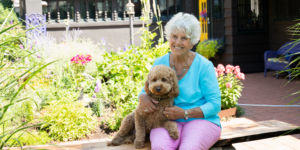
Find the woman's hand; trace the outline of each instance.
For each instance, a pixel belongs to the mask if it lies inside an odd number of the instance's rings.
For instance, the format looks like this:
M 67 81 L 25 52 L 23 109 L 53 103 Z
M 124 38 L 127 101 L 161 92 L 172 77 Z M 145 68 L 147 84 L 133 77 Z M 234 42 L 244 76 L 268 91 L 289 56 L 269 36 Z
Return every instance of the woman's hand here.
M 182 108 L 175 106 L 173 107 L 166 107 L 164 112 L 163 113 L 165 116 L 171 120 L 174 120 L 184 118 L 184 110 Z
M 157 110 L 156 106 L 152 103 L 158 104 L 156 103 L 160 103 L 154 99 L 147 94 L 145 93 L 144 93 L 140 95 L 139 100 L 140 105 L 142 110 L 146 113 L 152 113 L 156 110 Z

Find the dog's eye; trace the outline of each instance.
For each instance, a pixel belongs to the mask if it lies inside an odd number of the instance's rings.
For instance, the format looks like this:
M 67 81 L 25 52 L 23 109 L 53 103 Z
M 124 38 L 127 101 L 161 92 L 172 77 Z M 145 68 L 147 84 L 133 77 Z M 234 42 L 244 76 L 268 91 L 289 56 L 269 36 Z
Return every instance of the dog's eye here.
M 162 78 L 162 80 L 163 82 L 168 81 L 164 78 Z
M 151 80 L 154 82 L 156 82 L 156 79 Z

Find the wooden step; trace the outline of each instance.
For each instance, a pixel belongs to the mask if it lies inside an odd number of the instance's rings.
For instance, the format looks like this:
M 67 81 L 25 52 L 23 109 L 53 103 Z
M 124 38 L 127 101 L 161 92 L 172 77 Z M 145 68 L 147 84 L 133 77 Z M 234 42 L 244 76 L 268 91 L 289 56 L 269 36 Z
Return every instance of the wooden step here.
M 243 118 L 236 118 L 229 122 L 222 123 L 222 132 L 221 136 L 219 140 L 210 150 L 216 150 L 235 149 L 231 145 L 235 143 L 250 141 L 262 139 L 266 138 L 277 137 L 285 133 L 285 135 L 298 134 L 300 133 L 298 126 L 283 122 L 275 120 L 270 120 L 266 121 L 256 122 Z M 127 144 L 119 146 L 111 147 L 106 146 L 107 140 L 101 140 L 96 142 L 88 142 L 82 143 L 78 142 L 74 142 L 70 144 L 64 144 L 58 145 L 62 147 L 54 146 L 44 146 L 26 147 L 32 150 L 42 149 L 65 150 L 67 149 L 72 150 L 131 150 L 135 149 L 133 144 Z M 146 143 L 144 148 L 139 150 L 150 150 L 150 142 Z M 16 150 L 20 148 L 13 148 L 10 150 Z

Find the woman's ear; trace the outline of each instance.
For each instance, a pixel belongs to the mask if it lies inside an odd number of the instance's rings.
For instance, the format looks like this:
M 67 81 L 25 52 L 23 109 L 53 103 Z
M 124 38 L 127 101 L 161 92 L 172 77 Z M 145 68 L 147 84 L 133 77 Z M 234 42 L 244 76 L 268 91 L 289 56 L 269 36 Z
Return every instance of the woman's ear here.
M 150 72 L 147 77 L 147 80 L 145 82 L 144 89 L 147 94 L 150 94 L 151 92 L 149 89 L 149 82 Z
M 179 94 L 179 90 L 178 79 L 174 70 L 172 70 L 173 72 L 171 74 L 172 89 L 170 91 L 168 95 L 170 97 L 177 97 Z

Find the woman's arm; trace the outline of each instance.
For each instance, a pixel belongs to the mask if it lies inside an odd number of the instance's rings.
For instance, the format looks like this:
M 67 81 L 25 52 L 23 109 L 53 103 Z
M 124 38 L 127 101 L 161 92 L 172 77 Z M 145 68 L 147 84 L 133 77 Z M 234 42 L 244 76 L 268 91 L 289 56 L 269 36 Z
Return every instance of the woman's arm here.
M 199 77 L 201 91 L 202 91 L 204 98 L 206 102 L 202 105 L 198 107 L 191 109 L 187 110 L 189 119 L 190 118 L 207 118 L 216 114 L 220 112 L 221 108 L 221 96 L 218 83 L 213 65 L 210 61 L 209 63 L 204 66 Z M 184 109 L 175 106 L 173 107 L 167 107 L 163 113 L 170 119 L 173 120 L 185 118 L 184 115 Z
M 205 71 L 204 69 L 200 75 L 200 87 L 203 94 L 204 98 L 206 101 L 207 102 L 200 106 L 199 106 L 203 113 L 203 118 L 207 118 L 214 115 L 218 114 L 221 110 L 221 95 L 217 78 L 215 72 L 213 64 L 210 61 L 209 64 L 208 63 Z
M 164 112 L 162 113 L 166 116 L 171 120 L 175 120 L 185 118 L 184 116 L 185 112 L 184 109 L 183 109 L 179 107 L 175 106 L 173 107 L 166 107 Z M 188 114 L 188 118 L 204 118 L 204 115 L 200 107 L 198 107 L 191 109 L 187 110 Z

